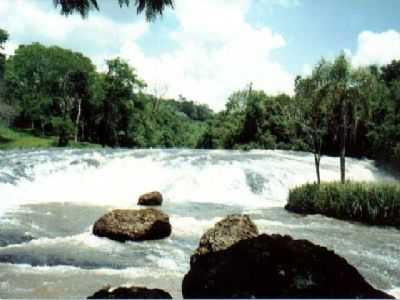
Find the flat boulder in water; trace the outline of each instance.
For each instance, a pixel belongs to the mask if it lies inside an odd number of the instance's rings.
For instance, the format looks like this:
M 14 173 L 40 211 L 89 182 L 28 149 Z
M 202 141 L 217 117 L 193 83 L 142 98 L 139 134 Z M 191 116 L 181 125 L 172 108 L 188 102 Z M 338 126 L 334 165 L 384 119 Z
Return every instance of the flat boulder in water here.
M 96 292 L 91 296 L 88 297 L 88 299 L 172 299 L 170 294 L 160 289 L 150 289 L 143 287 L 137 287 L 131 286 L 133 287 L 121 287 L 114 289 L 107 287 Z
M 202 236 L 200 240 L 199 245 L 195 252 L 195 255 L 200 255 L 212 252 L 220 251 L 228 248 L 240 240 L 252 238 L 258 236 L 258 230 L 256 226 L 248 216 L 246 215 L 233 214 L 228 216 L 214 225 L 214 227 L 210 229 Z
M 152 192 L 144 194 L 140 196 L 138 201 L 138 205 L 149 206 L 158 206 L 162 205 L 163 199 L 162 195 L 160 192 L 154 191 L 156 192 Z
M 343 258 L 335 254 L 334 252 L 305 240 L 295 240 L 288 236 L 262 234 L 254 238 L 242 240 L 225 250 L 206 253 L 201 255 L 195 254 L 191 260 L 189 272 L 185 275 L 182 285 L 183 298 L 382 298 L 392 298 L 392 297 L 374 288 L 364 280 L 357 270 Z
M 171 227 L 168 215 L 156 209 L 148 208 L 149 209 L 137 210 L 123 210 L 119 209 L 111 211 L 102 217 L 94 224 L 93 231 L 94 234 L 101 237 L 106 237 L 114 240 L 123 242 L 128 241 L 136 241 L 153 240 L 168 237 L 171 233 Z

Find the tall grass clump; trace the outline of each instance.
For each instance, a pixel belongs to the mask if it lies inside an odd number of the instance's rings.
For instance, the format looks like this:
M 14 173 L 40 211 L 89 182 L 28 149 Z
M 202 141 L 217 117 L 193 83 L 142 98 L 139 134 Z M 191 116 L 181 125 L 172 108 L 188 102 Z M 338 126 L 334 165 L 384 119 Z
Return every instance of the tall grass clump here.
M 340 219 L 357 221 L 373 225 L 381 225 L 394 226 L 400 229 L 400 184 L 394 183 L 377 183 L 355 182 L 347 182 L 343 184 L 336 182 L 331 183 L 313 184 L 307 184 L 290 190 L 289 194 L 288 203 L 285 208 L 290 211 L 303 214 L 321 214 Z

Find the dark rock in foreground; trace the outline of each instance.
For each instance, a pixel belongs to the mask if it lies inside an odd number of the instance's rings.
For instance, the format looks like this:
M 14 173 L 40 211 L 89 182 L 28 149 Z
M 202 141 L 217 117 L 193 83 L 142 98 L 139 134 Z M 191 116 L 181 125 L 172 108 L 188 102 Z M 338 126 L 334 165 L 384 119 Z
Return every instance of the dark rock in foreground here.
M 215 224 L 213 228 L 209 229 L 202 237 L 200 240 L 199 245 L 195 252 L 195 255 L 200 255 L 205 254 L 211 252 L 215 252 L 227 249 L 234 244 L 241 240 L 252 238 L 258 236 L 258 230 L 256 226 L 247 215 L 242 215 L 234 214 L 227 217 Z
M 120 287 L 115 289 L 107 288 L 102 289 L 98 291 L 91 296 L 86 299 L 172 299 L 170 294 L 160 289 L 148 289 L 144 287 Z
M 158 206 L 162 205 L 163 199 L 163 198 L 160 192 L 149 192 L 151 193 L 147 193 L 140 196 L 138 201 L 138 205 L 149 206 Z
M 368 284 L 354 267 L 348 264 L 346 260 L 325 248 L 313 244 L 305 240 L 294 240 L 288 236 L 273 235 L 271 236 L 263 234 L 255 238 L 240 241 L 228 249 L 212 253 L 192 256 L 190 271 L 185 275 L 182 286 L 183 298 L 393 298 Z
M 105 237 L 118 241 L 124 242 L 125 241 L 136 241 L 153 240 L 168 237 L 171 233 L 171 227 L 168 216 L 164 213 L 158 210 L 151 208 L 140 210 L 114 210 L 101 217 L 95 224 L 93 228 L 93 233 L 98 236 Z

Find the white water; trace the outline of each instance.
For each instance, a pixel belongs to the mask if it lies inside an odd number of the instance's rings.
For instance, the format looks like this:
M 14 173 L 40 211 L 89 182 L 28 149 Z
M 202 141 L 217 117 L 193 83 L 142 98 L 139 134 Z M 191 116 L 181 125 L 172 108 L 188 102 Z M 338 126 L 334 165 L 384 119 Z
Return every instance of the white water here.
M 301 218 L 283 211 L 289 188 L 315 180 L 314 160 L 312 154 L 283 151 L 253 151 L 249 152 L 185 150 L 48 150 L 44 151 L 24 151 L 0 152 L 0 268 L 0 297 L 84 297 L 106 284 L 141 284 L 163 288 L 180 297 L 180 280 L 187 270 L 189 257 L 203 232 L 229 213 L 249 213 L 262 232 L 290 234 L 297 238 L 305 238 L 333 249 L 353 263 L 373 285 L 397 295 L 400 287 L 400 247 L 397 230 L 352 224 L 319 216 Z M 90 229 L 93 222 L 106 211 L 113 208 L 135 208 L 138 196 L 154 189 L 163 193 L 165 200 L 164 210 L 169 214 L 173 228 L 173 235 L 164 241 L 121 244 L 93 236 Z M 391 176 L 376 168 L 372 161 L 347 159 L 347 173 L 349 178 L 363 181 L 394 180 Z M 321 174 L 323 180 L 339 180 L 339 159 L 330 157 L 322 157 Z M 83 284 L 78 278 L 89 278 Z M 37 283 L 45 279 L 46 286 Z

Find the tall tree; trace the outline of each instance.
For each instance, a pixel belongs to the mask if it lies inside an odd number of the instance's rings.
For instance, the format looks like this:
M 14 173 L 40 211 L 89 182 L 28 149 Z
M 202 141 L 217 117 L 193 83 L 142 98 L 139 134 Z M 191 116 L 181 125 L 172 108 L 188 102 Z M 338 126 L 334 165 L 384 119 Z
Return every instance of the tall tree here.
M 103 107 L 101 143 L 104 145 L 116 146 L 120 146 L 127 136 L 130 119 L 129 117 L 133 110 L 135 94 L 147 85 L 139 79 L 134 69 L 129 66 L 127 62 L 119 58 L 118 58 L 107 61 L 108 70 L 104 77 L 103 86 L 105 97 Z
M 346 146 L 349 129 L 349 109 L 350 99 L 354 99 L 356 89 L 353 74 L 350 63 L 344 54 L 342 54 L 336 58 L 331 68 L 330 75 L 330 81 L 331 95 L 335 106 L 338 107 L 339 119 L 338 129 L 340 153 L 340 174 L 341 182 L 345 184 L 346 176 Z
M 72 104 L 75 108 L 74 133 L 74 140 L 77 144 L 78 139 L 80 124 L 80 120 L 82 113 L 82 102 L 88 98 L 89 94 L 89 82 L 88 73 L 84 71 L 78 70 L 77 71 L 73 71 L 67 74 L 66 81 L 66 93 L 67 93 L 66 97 L 70 97 Z
M 328 119 L 327 115 L 328 111 L 327 105 L 328 81 L 328 74 L 330 65 L 323 59 L 314 69 L 310 77 L 303 78 L 299 77 L 296 80 L 296 99 L 297 103 L 296 107 L 295 118 L 306 133 L 312 147 L 316 171 L 317 181 L 319 185 L 321 181 L 320 170 L 320 164 L 322 151 L 323 141 L 327 133 Z
M 46 132 L 46 128 L 55 129 L 61 133 L 67 130 L 66 137 L 70 134 L 71 113 L 76 111 L 76 102 L 71 101 L 72 97 L 67 89 L 68 75 L 78 71 L 89 73 L 94 72 L 95 68 L 89 59 L 78 53 L 57 47 L 46 47 L 37 43 L 29 45 L 22 45 L 16 50 L 15 54 L 8 59 L 5 79 L 7 87 L 6 89 L 7 97 L 20 112 L 17 124 L 24 128 L 29 124 L 32 129 L 39 129 L 43 136 Z
M 2 84 L 4 74 L 5 66 L 5 54 L 0 51 L 0 85 Z M 7 32 L 4 30 L 0 28 L 0 50 L 4 50 L 4 45 L 7 41 L 9 37 Z M 2 88 L 2 86 L 0 86 L 0 88 Z
M 155 19 L 158 15 L 162 15 L 163 11 L 168 7 L 173 8 L 174 5 L 173 0 L 118 0 L 119 6 L 129 6 L 133 1 L 136 8 L 137 13 L 139 14 L 143 12 L 145 13 L 146 19 L 150 21 Z M 87 17 L 90 11 L 94 9 L 99 10 L 100 8 L 97 0 L 53 0 L 55 7 L 61 6 L 61 13 L 64 15 L 70 15 L 74 13 L 79 13 L 83 17 Z

